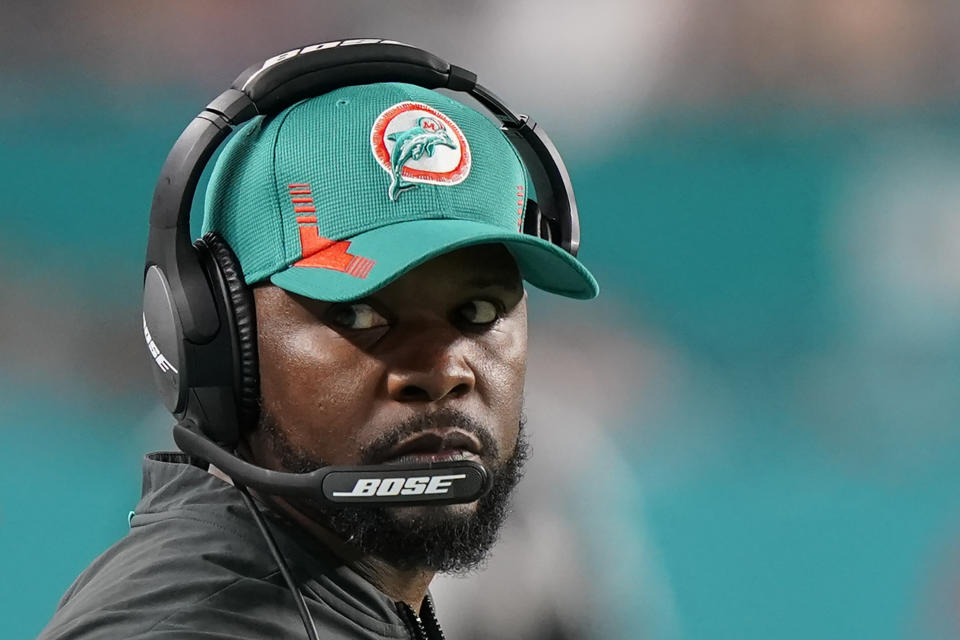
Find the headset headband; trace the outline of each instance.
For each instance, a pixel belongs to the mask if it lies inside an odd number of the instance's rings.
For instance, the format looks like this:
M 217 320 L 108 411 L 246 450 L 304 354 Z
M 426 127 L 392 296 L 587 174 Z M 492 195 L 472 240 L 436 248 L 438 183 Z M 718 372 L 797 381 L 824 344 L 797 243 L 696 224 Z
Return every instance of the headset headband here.
M 391 40 L 357 39 L 316 44 L 286 52 L 245 70 L 228 89 L 218 96 L 187 126 L 171 150 L 163 166 L 152 203 L 145 272 L 154 264 L 165 272 L 184 336 L 193 343 L 202 344 L 216 335 L 219 324 L 216 306 L 190 238 L 189 215 L 199 178 L 210 157 L 233 128 L 258 115 L 273 115 L 305 98 L 325 93 L 343 86 L 393 81 L 411 83 L 430 89 L 444 88 L 469 93 L 500 120 L 503 130 L 518 151 L 532 179 L 537 197 L 537 207 L 529 213 L 534 223 L 525 222 L 525 231 L 546 238 L 575 256 L 579 247 L 579 222 L 571 184 L 564 163 L 546 133 L 524 115 L 515 114 L 498 97 L 476 83 L 476 75 L 420 49 Z

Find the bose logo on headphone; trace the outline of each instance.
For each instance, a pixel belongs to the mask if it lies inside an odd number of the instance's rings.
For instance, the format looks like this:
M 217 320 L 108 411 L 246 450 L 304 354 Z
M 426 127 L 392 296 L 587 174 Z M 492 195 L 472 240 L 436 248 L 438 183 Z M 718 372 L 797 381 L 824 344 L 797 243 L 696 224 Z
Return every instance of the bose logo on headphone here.
M 466 478 L 466 474 L 456 474 L 452 475 L 437 475 L 430 477 L 367 478 L 358 480 L 350 492 L 335 491 L 330 494 L 334 497 L 363 497 L 409 495 L 438 494 L 444 494 L 448 493 L 451 483 L 455 480 Z
M 398 41 L 385 39 L 347 39 L 349 40 L 334 41 L 316 44 L 293 50 L 277 55 L 266 60 L 258 71 L 251 75 L 244 84 L 242 89 L 244 89 L 259 75 L 267 69 L 284 60 L 294 57 L 298 55 L 320 50 L 353 45 L 376 44 L 386 44 L 406 46 L 412 46 Z
M 143 328 L 144 336 L 148 349 L 156 364 L 163 372 L 172 371 L 176 374 L 180 373 L 161 352 L 152 337 L 147 326 L 145 315 L 143 313 Z

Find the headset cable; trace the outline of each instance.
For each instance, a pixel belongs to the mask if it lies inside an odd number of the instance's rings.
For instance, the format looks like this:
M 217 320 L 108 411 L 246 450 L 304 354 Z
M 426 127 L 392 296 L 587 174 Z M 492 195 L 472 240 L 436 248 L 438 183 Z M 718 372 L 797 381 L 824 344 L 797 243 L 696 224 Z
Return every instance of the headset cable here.
M 293 596 L 309 640 L 319 640 L 319 636 L 314 622 L 307 609 L 305 601 L 301 592 L 295 583 L 288 567 L 263 517 L 245 486 L 235 483 L 235 487 L 239 490 L 246 505 L 251 512 L 272 554 L 287 585 Z

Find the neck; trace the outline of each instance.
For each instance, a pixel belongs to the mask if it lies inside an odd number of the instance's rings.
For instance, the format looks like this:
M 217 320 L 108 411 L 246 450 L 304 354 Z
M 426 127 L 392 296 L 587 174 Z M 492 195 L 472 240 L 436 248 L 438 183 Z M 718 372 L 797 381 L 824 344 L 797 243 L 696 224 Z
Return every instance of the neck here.
M 274 497 L 270 500 L 292 520 L 370 583 L 393 600 L 405 603 L 419 614 L 421 606 L 435 572 L 427 569 L 400 569 L 375 556 L 362 554 L 352 545 L 344 541 L 313 520 L 282 498 Z

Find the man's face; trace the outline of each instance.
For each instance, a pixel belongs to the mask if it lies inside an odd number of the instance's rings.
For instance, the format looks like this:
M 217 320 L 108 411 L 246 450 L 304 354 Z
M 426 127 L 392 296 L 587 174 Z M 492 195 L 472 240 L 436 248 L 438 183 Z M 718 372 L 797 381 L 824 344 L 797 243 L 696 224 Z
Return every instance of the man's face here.
M 522 395 L 526 361 L 526 298 L 514 260 L 501 245 L 482 245 L 451 252 L 425 263 L 365 299 L 348 303 L 319 302 L 270 286 L 255 288 L 261 380 L 262 423 L 252 436 L 250 445 L 261 465 L 302 473 L 327 464 L 342 465 L 470 459 L 483 463 L 494 474 L 494 489 L 484 498 L 472 504 L 391 508 L 321 507 L 315 503 L 296 505 L 319 523 L 371 553 L 399 565 L 448 570 L 467 568 L 481 560 L 506 512 L 507 497 L 519 477 L 525 450 L 521 429 Z

